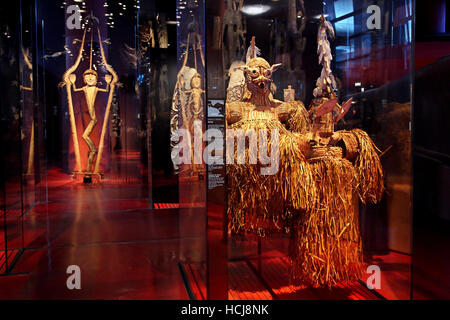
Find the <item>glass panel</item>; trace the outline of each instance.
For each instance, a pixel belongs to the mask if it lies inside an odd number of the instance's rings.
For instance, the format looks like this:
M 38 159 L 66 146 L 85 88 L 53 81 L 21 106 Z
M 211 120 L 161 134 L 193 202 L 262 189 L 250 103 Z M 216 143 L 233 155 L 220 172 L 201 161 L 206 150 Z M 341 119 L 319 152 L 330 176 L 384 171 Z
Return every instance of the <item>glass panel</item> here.
M 79 3 L 80 14 L 71 6 L 77 3 L 67 3 L 63 6 L 42 2 L 39 6 L 40 28 L 42 32 L 42 42 L 39 46 L 43 67 L 42 103 L 46 105 L 43 112 L 47 126 L 45 135 L 48 148 L 47 162 L 49 174 L 59 176 L 63 179 L 73 177 L 75 181 L 112 183 L 140 185 L 142 189 L 142 195 L 147 195 L 148 173 L 147 152 L 149 140 L 147 132 L 147 104 L 141 103 L 138 77 L 139 67 L 137 57 L 137 35 L 138 29 L 136 25 L 138 9 L 135 4 L 121 5 L 104 2 L 93 3 L 89 2 Z M 55 30 L 62 30 L 58 34 Z M 118 16 L 116 21 L 114 14 Z
M 92 298 L 99 295 L 110 298 L 119 296 L 123 287 L 130 287 L 133 295 L 138 286 L 132 283 L 147 283 L 162 269 L 171 282 L 179 275 L 177 266 L 162 258 L 162 251 L 171 252 L 176 249 L 176 243 L 167 241 L 174 233 L 164 231 L 162 219 L 151 214 L 151 173 L 149 169 L 150 131 L 150 107 L 145 86 L 140 76 L 142 67 L 139 45 L 139 2 L 123 0 L 120 4 L 116 1 L 38 1 L 36 9 L 35 40 L 37 62 L 35 91 L 36 119 L 42 164 L 38 186 L 40 201 L 27 214 L 27 241 L 43 258 L 31 266 L 37 278 L 43 277 L 53 281 L 55 273 L 65 273 L 68 265 L 78 265 L 86 276 L 85 289 L 79 297 Z M 123 282 L 116 285 L 105 285 L 106 291 L 96 292 L 99 271 Z M 49 290 L 44 284 L 33 283 L 40 297 L 64 298 L 64 292 Z M 151 289 L 141 294 L 147 297 L 152 294 L 164 298 L 167 293 Z M 146 255 L 139 259 L 134 259 L 139 254 Z M 143 272 L 129 272 L 129 268 Z
M 360 128 L 367 132 L 381 151 L 381 161 L 384 173 L 385 187 L 384 197 L 378 205 L 360 205 L 361 231 L 363 239 L 363 247 L 367 262 L 379 266 L 383 275 L 379 292 L 389 299 L 408 299 L 410 295 L 410 278 L 412 219 L 411 204 L 411 135 L 410 131 L 411 111 L 411 100 L 412 37 L 411 33 L 412 1 L 386 1 L 374 9 L 380 12 L 380 27 L 369 30 L 372 14 L 367 13 L 367 4 L 353 1 L 355 7 L 352 11 L 358 31 L 353 34 L 339 30 L 336 26 L 336 45 L 353 42 L 350 60 L 336 61 L 336 71 L 342 84 L 340 89 L 342 98 L 353 98 L 353 107 L 338 127 L 342 129 Z M 337 10 L 329 13 L 329 20 L 339 20 L 340 15 Z M 340 1 L 329 1 L 327 8 L 331 7 Z
M 412 42 L 411 31 L 412 1 L 386 1 L 368 11 L 369 4 L 364 1 L 339 1 L 320 2 L 303 1 L 226 1 L 226 5 L 218 15 L 223 24 L 220 34 L 224 73 L 230 76 L 227 80 L 227 134 L 236 129 L 280 128 L 280 169 L 274 177 L 257 175 L 250 164 L 244 167 L 228 164 L 228 213 L 230 237 L 228 243 L 228 299 L 270 299 L 274 298 L 303 299 L 379 299 L 379 294 L 389 299 L 408 299 L 410 292 L 411 221 L 410 116 L 411 52 Z M 370 291 L 365 283 L 374 270 L 381 269 L 381 285 Z M 265 61 L 247 59 L 246 54 L 257 56 L 250 48 L 253 35 Z M 249 281 L 238 281 L 245 275 Z M 212 21 L 207 27 L 214 30 Z M 252 147 L 249 139 L 246 149 Z
M 23 227 L 22 223 L 23 203 L 22 185 L 23 159 L 21 150 L 25 139 L 22 125 L 23 119 L 23 113 L 20 97 L 21 80 L 19 73 L 21 62 L 19 58 L 19 50 L 21 42 L 20 31 L 20 26 L 17 22 L 19 18 L 20 8 L 19 3 L 0 5 L 1 24 L 0 47 L 1 64 L 0 68 L 1 76 L 0 86 L 1 96 L 0 106 L 1 110 L 1 142 L 2 158 L 1 169 L 2 197 L 1 201 L 0 252 L 0 274 L 10 272 L 23 247 Z
M 206 78 L 205 70 L 206 64 L 205 56 L 204 15 L 204 0 L 177 0 L 176 14 L 177 58 L 176 62 L 177 70 L 171 104 L 170 120 L 172 161 L 178 177 L 179 210 L 180 246 L 180 251 L 185 253 L 180 262 L 184 267 L 185 276 L 192 291 L 191 297 L 198 299 L 205 299 L 208 295 L 206 288 L 206 240 L 206 168 L 203 155 L 206 113 L 206 94 L 205 90 Z M 195 282 L 190 281 L 197 278 Z
M 429 2 L 416 1 L 414 34 L 415 32 L 414 62 L 413 131 L 413 149 L 414 197 L 413 257 L 412 274 L 413 283 L 412 294 L 412 299 L 450 299 L 450 277 L 446 276 L 450 261 L 448 254 L 441 254 L 447 251 L 450 238 L 450 210 L 448 196 L 450 189 L 450 151 L 448 123 L 449 112 L 446 79 L 450 69 L 450 37 L 450 2 L 441 0 Z
M 79 292 L 79 298 L 105 297 L 109 298 L 121 296 L 125 287 L 129 289 L 126 298 L 139 297 L 159 299 L 188 298 L 180 272 L 184 268 L 201 283 L 206 284 L 205 244 L 206 222 L 206 168 L 204 162 L 189 164 L 175 173 L 171 156 L 170 135 L 171 113 L 177 92 L 183 97 L 183 109 L 178 113 L 180 128 L 203 133 L 205 125 L 205 98 L 204 5 L 202 1 L 172 2 L 130 0 L 116 1 L 43 1 L 23 0 L 11 8 L 2 9 L 1 37 L 2 149 L 9 151 L 2 160 L 1 228 L 2 273 L 11 268 L 5 250 L 23 248 L 22 226 L 27 236 L 26 244 L 39 258 L 30 260 L 30 251 L 25 251 L 25 263 L 17 266 L 17 270 L 32 269 L 33 276 L 30 284 L 40 298 L 64 298 L 68 292 L 64 286 L 59 290 L 49 290 L 49 285 L 72 264 L 83 269 L 83 292 Z M 190 68 L 182 87 L 177 75 Z M 116 281 L 106 283 L 97 276 L 101 273 Z M 21 13 L 21 21 L 13 16 L 9 12 Z M 204 285 L 198 292 L 206 297 Z M 200 139 L 200 156 L 204 147 Z M 24 227 L 21 217 L 26 211 Z M 42 277 L 49 281 L 33 281 Z
M 20 99 L 22 111 L 21 112 L 21 128 L 22 148 L 21 152 L 22 158 L 22 172 L 23 210 L 25 214 L 35 203 L 35 176 L 36 172 L 35 167 L 36 150 L 34 106 L 33 103 L 34 93 L 33 66 L 34 62 L 32 52 L 33 51 L 32 38 L 33 31 L 32 26 L 32 6 L 30 2 L 24 1 L 21 4 L 21 19 L 22 23 L 20 27 L 21 31 L 21 46 L 19 55 L 20 59 L 20 88 L 21 94 Z

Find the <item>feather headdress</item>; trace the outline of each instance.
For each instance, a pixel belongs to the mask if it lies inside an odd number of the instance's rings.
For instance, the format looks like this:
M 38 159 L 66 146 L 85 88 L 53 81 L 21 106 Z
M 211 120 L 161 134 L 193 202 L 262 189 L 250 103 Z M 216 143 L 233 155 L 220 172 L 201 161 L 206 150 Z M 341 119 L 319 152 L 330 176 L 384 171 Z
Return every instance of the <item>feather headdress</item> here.
M 261 52 L 259 48 L 255 46 L 255 38 L 253 35 L 251 42 L 251 44 L 247 51 L 246 59 L 246 63 L 248 63 L 250 59 L 255 58 L 259 56 L 260 56 Z

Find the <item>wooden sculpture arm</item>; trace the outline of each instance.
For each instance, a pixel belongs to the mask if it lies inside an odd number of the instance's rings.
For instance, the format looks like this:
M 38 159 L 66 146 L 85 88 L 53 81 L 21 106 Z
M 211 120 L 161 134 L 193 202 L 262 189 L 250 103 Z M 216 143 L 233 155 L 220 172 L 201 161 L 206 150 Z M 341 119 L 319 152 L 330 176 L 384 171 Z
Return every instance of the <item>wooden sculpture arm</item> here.
M 105 89 L 101 88 L 98 88 L 98 91 L 101 92 L 109 92 L 109 85 L 108 83 Z
M 69 76 L 69 80 L 73 88 L 74 92 L 84 91 L 83 90 L 84 86 L 83 88 L 76 88 L 76 83 L 75 85 L 76 79 L 76 75 L 74 74 L 70 74 Z
M 76 88 L 75 83 L 72 84 L 74 92 L 78 92 L 83 91 L 83 88 L 85 87 L 80 88 Z
M 31 91 L 34 89 L 31 87 L 26 87 L 22 85 L 20 85 L 20 89 L 26 91 Z

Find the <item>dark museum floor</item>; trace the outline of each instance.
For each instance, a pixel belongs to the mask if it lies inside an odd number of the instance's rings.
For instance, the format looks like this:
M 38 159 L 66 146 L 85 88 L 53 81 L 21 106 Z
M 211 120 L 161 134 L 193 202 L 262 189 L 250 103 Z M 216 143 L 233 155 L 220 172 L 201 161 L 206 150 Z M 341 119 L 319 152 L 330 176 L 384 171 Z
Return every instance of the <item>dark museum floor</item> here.
M 146 186 L 137 184 L 106 184 L 87 186 L 68 180 L 53 178 L 48 188 L 48 204 L 36 204 L 24 217 L 24 244 L 26 249 L 14 267 L 11 275 L 0 277 L 0 299 L 83 299 L 88 298 L 105 299 L 187 299 L 187 294 L 177 264 L 180 259 L 195 261 L 201 255 L 203 242 L 197 235 L 204 231 L 191 222 L 189 230 L 180 231 L 180 223 L 187 219 L 194 222 L 195 208 L 183 210 L 183 218 L 179 220 L 179 209 L 151 210 L 149 205 Z M 81 267 L 82 290 L 68 290 L 66 286 L 66 268 L 73 264 Z
M 59 171 L 51 171 L 47 190 L 48 203 L 37 203 L 24 215 L 24 252 L 9 275 L 0 277 L 0 299 L 189 299 L 178 262 L 182 260 L 194 297 L 201 300 L 204 296 L 204 271 L 201 264 L 205 257 L 204 212 L 201 208 L 177 208 L 177 204 L 161 204 L 152 209 L 148 201 L 148 186 L 139 183 L 117 184 L 118 180 L 107 181 L 89 186 L 71 180 Z M 358 282 L 343 284 L 332 290 L 300 290 L 289 285 L 285 257 L 277 249 L 286 245 L 263 240 L 263 271 L 258 277 L 258 261 L 253 258 L 240 261 L 229 261 L 229 299 L 379 299 Z M 382 280 L 382 295 L 390 299 L 406 299 L 409 293 L 409 257 L 392 253 L 388 255 L 374 257 L 386 272 Z M 69 265 L 78 265 L 81 269 L 81 290 L 68 290 L 66 286 L 67 275 L 66 270 Z

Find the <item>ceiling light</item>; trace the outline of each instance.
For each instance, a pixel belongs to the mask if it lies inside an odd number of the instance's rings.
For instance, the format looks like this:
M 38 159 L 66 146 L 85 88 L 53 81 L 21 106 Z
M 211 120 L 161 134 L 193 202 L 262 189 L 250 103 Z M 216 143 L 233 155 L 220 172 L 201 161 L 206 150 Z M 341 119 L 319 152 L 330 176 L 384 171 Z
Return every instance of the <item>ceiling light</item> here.
M 244 14 L 251 15 L 253 16 L 262 14 L 268 12 L 271 8 L 270 6 L 266 5 L 259 4 L 257 5 L 245 5 L 241 10 Z

